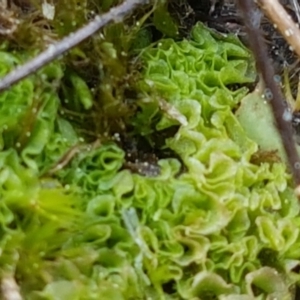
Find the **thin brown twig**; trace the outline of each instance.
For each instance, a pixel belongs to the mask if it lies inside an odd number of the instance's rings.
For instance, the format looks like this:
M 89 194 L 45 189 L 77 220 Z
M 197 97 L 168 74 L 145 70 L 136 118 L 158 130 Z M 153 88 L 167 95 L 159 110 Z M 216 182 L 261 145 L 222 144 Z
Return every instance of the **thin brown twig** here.
M 266 16 L 267 16 L 282 35 L 287 42 L 290 46 L 293 51 L 300 57 L 300 30 L 298 26 L 287 12 L 280 3 L 276 0 L 258 0 L 257 2 L 264 12 Z
M 285 107 L 282 93 L 275 79 L 275 72 L 267 53 L 267 48 L 262 36 L 257 20 L 255 18 L 257 8 L 253 0 L 237 0 L 246 28 L 250 43 L 256 62 L 257 68 L 263 79 L 266 87 L 265 93 L 268 94 L 268 98 L 272 109 L 276 125 L 281 137 L 282 141 L 295 185 L 300 186 L 300 160 L 296 149 L 291 122 L 292 115 Z
M 71 34 L 55 44 L 51 45 L 43 52 L 26 63 L 22 66 L 18 67 L 0 80 L 0 91 L 2 91 L 33 73 L 50 62 L 54 60 L 64 53 L 77 45 L 95 33 L 100 29 L 106 25 L 113 22 L 121 22 L 124 18 L 127 15 L 140 5 L 145 4 L 150 0 L 125 0 L 122 4 L 109 10 L 110 11 L 100 16 L 96 16 L 92 21 L 74 33 Z

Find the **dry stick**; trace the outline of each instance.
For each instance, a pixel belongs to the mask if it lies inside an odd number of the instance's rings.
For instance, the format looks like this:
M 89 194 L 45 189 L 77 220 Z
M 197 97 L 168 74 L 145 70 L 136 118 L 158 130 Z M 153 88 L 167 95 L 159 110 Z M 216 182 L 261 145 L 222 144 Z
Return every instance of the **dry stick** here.
M 122 4 L 118 6 L 113 8 L 108 12 L 100 16 L 96 16 L 95 19 L 74 33 L 71 34 L 55 44 L 51 45 L 43 52 L 22 66 L 18 67 L 2 79 L 0 81 L 0 91 L 2 91 L 33 73 L 48 63 L 59 57 L 59 56 L 77 45 L 95 33 L 100 29 L 106 25 L 113 22 L 121 22 L 126 15 L 134 10 L 138 5 L 146 4 L 149 0 L 125 0 Z
M 266 91 L 269 94 L 270 102 L 277 128 L 280 134 L 294 181 L 297 187 L 300 185 L 300 163 L 293 136 L 293 131 L 291 125 L 291 115 L 284 106 L 283 96 L 279 87 L 274 79 L 275 72 L 267 53 L 267 48 L 262 36 L 259 26 L 255 18 L 256 14 L 256 6 L 252 0 L 236 0 L 239 6 L 242 14 L 248 35 L 251 48 L 255 57 L 257 68 L 262 76 L 266 87 Z
M 280 32 L 289 45 L 290 45 L 291 49 L 295 51 L 300 58 L 300 30 L 297 24 L 293 21 L 291 17 L 277 0 L 258 0 L 257 2 L 264 11 L 268 18 L 272 21 L 274 25 Z

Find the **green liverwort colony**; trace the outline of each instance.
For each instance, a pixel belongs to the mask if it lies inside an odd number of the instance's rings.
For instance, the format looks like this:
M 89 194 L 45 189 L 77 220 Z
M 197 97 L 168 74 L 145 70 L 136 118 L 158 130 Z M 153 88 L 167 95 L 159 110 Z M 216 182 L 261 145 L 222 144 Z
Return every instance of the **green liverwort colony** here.
M 190 38 L 179 41 L 165 39 L 143 49 L 140 54 L 139 80 L 134 87 L 139 99 L 139 109 L 130 120 L 132 127 L 142 136 L 151 136 L 149 132 L 158 132 L 176 126 L 178 130 L 166 139 L 162 148 L 171 149 L 177 156 L 158 160 L 160 171 L 151 176 L 135 173 L 125 167 L 126 152 L 112 141 L 100 142 L 96 145 L 86 145 L 76 129 L 76 122 L 69 122 L 60 111 L 60 96 L 53 87 L 58 85 L 65 71 L 58 62 L 45 67 L 42 71 L 0 94 L 0 166 L 0 223 L 0 261 L 1 279 L 15 279 L 25 299 L 84 299 L 88 300 L 167 299 L 231 299 L 293 299 L 293 287 L 300 278 L 295 269 L 300 263 L 300 231 L 299 204 L 293 193 L 290 175 L 286 173 L 286 166 L 280 160 L 270 161 L 262 156 L 255 163 L 253 158 L 259 151 L 259 145 L 249 137 L 234 113 L 249 91 L 245 85 L 255 82 L 256 74 L 251 53 L 233 36 L 220 36 L 199 23 L 193 28 Z M 22 60 L 19 56 L 2 51 L 0 55 L 0 75 L 4 75 Z M 90 97 L 85 83 L 75 76 L 74 103 L 79 94 L 86 101 Z M 161 101 L 170 106 L 169 110 L 161 113 Z M 66 164 L 61 158 L 77 150 Z M 84 102 L 87 111 L 93 103 Z M 251 126 L 257 126 L 254 118 Z M 70 110 L 73 99 L 69 98 Z

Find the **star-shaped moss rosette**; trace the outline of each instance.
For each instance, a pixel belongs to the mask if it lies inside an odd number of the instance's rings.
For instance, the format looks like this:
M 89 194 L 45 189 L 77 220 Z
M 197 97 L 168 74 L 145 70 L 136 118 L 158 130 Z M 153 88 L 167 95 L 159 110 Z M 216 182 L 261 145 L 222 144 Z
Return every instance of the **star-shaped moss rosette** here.
M 299 205 L 290 186 L 290 178 L 283 163 L 263 161 L 253 164 L 253 157 L 259 149 L 258 144 L 249 138 L 233 112 L 248 92 L 245 84 L 254 82 L 256 75 L 252 58 L 248 50 L 233 36 L 221 36 L 198 24 L 192 30 L 190 39 L 177 42 L 171 39 L 160 40 L 157 45 L 144 49 L 141 56 L 143 65 L 142 78 L 137 85 L 139 112 L 131 121 L 135 134 L 143 135 L 151 142 L 151 133 L 175 126 L 179 127 L 177 133 L 167 139 L 164 147 L 171 148 L 180 158 L 160 159 L 160 175 L 151 177 L 142 175 L 123 168 L 127 154 L 112 142 L 81 152 L 52 177 L 40 178 L 68 149 L 80 141 L 73 126 L 58 114 L 59 99 L 54 89 L 40 87 L 40 113 L 36 119 L 46 126 L 34 126 L 28 138 L 37 138 L 34 144 L 29 139 L 18 140 L 23 133 L 15 130 L 16 116 L 19 123 L 27 119 L 23 111 L 30 108 L 32 96 L 36 88 L 34 79 L 27 79 L 0 96 L 0 116 L 8 118 L 3 129 L 12 131 L 11 140 L 4 135 L 0 156 L 1 234 L 1 278 L 14 277 L 26 299 L 206 299 L 292 299 L 291 288 L 300 278 L 293 270 L 298 264 L 300 256 L 299 217 Z M 23 108 L 17 116 L 10 110 L 5 99 L 10 99 L 12 105 Z M 0 70 L 5 68 L 14 58 L 10 54 L 9 58 L 0 61 Z M 47 100 L 56 104 L 47 106 Z M 18 141 L 21 147 L 14 147 Z M 51 114 L 46 111 L 51 106 Z

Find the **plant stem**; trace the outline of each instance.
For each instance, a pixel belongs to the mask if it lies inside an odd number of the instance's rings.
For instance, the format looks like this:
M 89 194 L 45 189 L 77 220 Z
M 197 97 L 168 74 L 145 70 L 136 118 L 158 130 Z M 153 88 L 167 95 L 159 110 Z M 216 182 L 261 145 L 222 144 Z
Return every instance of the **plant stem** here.
M 22 66 L 18 67 L 0 80 L 0 92 L 8 88 L 36 71 L 57 58 L 64 53 L 77 45 L 95 33 L 100 29 L 106 25 L 113 22 L 117 23 L 122 21 L 124 17 L 133 11 L 137 6 L 148 3 L 148 0 L 125 0 L 122 4 L 109 10 L 109 11 L 101 16 L 97 16 L 89 23 L 74 33 L 71 34 L 55 44 L 49 46 L 46 50 L 29 61 Z
M 246 28 L 248 34 L 249 40 L 256 62 L 256 66 L 264 81 L 266 87 L 265 92 L 269 97 L 266 97 L 270 104 L 272 109 L 276 125 L 282 140 L 282 141 L 295 185 L 300 186 L 300 162 L 296 147 L 291 124 L 292 115 L 288 110 L 284 103 L 284 98 L 280 89 L 274 78 L 275 72 L 267 53 L 267 48 L 262 36 L 257 20 L 255 20 L 256 12 L 257 8 L 253 0 L 237 0 Z

